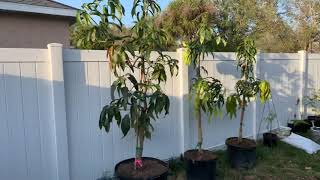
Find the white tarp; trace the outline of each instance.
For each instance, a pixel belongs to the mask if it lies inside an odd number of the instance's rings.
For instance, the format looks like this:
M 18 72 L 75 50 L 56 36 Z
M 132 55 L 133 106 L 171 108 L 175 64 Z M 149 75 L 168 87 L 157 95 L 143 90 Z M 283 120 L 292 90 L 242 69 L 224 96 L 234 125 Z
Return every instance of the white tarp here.
M 293 133 L 291 135 L 285 138 L 281 139 L 282 141 L 295 147 L 303 150 L 310 154 L 313 154 L 320 150 L 320 145 L 309 139 Z

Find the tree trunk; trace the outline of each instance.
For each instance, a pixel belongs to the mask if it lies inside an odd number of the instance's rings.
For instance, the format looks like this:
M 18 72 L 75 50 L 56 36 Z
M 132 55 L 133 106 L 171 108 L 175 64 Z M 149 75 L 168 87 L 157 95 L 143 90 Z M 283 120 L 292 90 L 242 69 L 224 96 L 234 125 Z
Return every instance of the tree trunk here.
M 137 135 L 136 148 L 136 154 L 135 161 L 134 165 L 136 170 L 137 170 L 142 167 L 142 157 L 144 145 L 144 130 L 143 128 L 139 128 Z
M 138 160 L 142 160 L 143 149 L 144 145 L 144 136 L 145 138 L 144 134 L 144 130 L 145 129 L 141 128 L 139 130 L 139 147 L 140 151 L 139 149 L 137 157 Z
M 203 135 L 202 127 L 201 116 L 201 105 L 198 108 L 198 112 L 196 112 L 198 115 L 197 120 L 198 136 L 198 145 L 197 143 L 199 153 L 200 153 L 204 152 L 202 151 Z M 196 69 L 196 73 L 197 77 L 201 77 L 201 72 L 200 57 L 199 57 Z M 200 104 L 201 104 L 201 100 L 200 99 Z
M 143 119 L 139 118 L 137 124 L 138 122 L 138 126 L 136 131 L 137 135 L 136 144 L 136 154 L 135 161 L 134 165 L 136 170 L 142 167 L 142 159 L 144 144 L 145 134 L 145 130 L 143 126 L 141 126 Z M 145 78 L 145 65 L 143 61 L 140 73 L 140 83 L 145 83 L 146 79 Z M 143 102 L 142 101 L 144 107 L 144 111 L 147 111 L 147 103 L 145 99 Z M 147 88 L 143 88 L 141 89 L 143 92 L 145 98 L 147 95 Z M 144 61 L 144 59 L 142 60 Z
M 305 51 L 308 52 L 310 47 L 310 42 L 308 42 L 310 41 L 306 42 Z
M 243 97 L 241 108 L 240 124 L 239 133 L 238 139 L 238 143 L 242 143 L 243 139 L 243 124 L 244 120 L 245 106 L 244 98 Z
M 198 145 L 198 150 L 201 154 L 202 153 L 202 149 L 203 137 L 202 125 L 201 118 L 201 109 L 199 109 L 198 112 L 197 124 L 198 132 L 198 142 L 197 147 Z

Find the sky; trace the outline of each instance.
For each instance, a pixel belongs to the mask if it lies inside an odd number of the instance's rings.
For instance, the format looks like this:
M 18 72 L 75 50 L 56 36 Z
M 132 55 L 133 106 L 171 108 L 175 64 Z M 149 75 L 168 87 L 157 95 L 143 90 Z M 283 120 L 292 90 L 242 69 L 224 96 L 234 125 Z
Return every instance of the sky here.
M 133 0 L 121 0 L 122 3 L 126 10 L 126 15 L 123 20 L 126 25 L 130 25 L 132 23 L 132 19 L 130 14 L 133 2 Z M 84 3 L 88 3 L 94 1 L 92 0 L 55 0 L 57 1 L 64 4 L 72 6 L 77 8 L 81 8 L 81 5 Z M 159 3 L 162 9 L 166 9 L 164 8 L 169 4 L 171 0 L 158 0 Z

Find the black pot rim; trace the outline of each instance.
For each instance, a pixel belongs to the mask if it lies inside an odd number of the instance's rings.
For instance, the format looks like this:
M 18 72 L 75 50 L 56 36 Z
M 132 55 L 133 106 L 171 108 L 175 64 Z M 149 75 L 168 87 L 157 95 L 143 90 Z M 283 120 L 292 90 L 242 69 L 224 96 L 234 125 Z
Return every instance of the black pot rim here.
M 263 133 L 263 136 L 271 134 L 273 136 L 278 136 L 274 133 L 270 132 L 265 132 L 267 133 Z
M 319 122 L 320 120 L 320 116 L 312 115 L 314 116 L 308 116 L 306 120 L 306 121 L 311 122 L 312 121 Z
M 243 139 L 251 141 L 255 143 L 255 146 L 253 147 L 242 147 L 234 145 L 233 145 L 227 142 L 231 139 L 237 138 L 239 137 L 231 137 L 227 139 L 226 138 L 225 144 L 230 147 L 240 150 L 245 150 L 243 151 L 251 150 L 255 150 L 257 145 L 255 141 L 251 139 L 245 138 L 243 138 Z
M 212 162 L 217 160 L 218 158 L 216 155 L 215 159 L 207 160 L 196 160 L 188 159 L 185 157 L 185 153 L 195 151 L 199 151 L 196 149 L 191 149 L 186 151 L 185 151 L 183 155 L 183 158 L 186 160 L 190 160 L 196 162 Z M 205 151 L 212 152 L 208 150 L 207 150 L 203 150 Z
M 145 159 L 156 161 L 163 165 L 167 168 L 167 171 L 162 174 L 152 177 L 148 178 L 151 179 L 155 179 L 162 176 L 168 176 L 169 172 L 169 164 L 159 159 L 158 159 L 151 157 L 142 157 L 143 160 L 147 160 Z M 130 161 L 134 162 L 135 158 L 131 158 L 129 159 L 128 159 L 121 161 L 120 162 L 116 164 L 115 169 L 115 173 L 116 177 L 120 178 L 121 179 L 139 180 L 141 179 L 137 179 L 129 177 L 121 176 L 121 175 L 117 173 L 117 170 L 120 165 L 124 163 L 130 162 Z

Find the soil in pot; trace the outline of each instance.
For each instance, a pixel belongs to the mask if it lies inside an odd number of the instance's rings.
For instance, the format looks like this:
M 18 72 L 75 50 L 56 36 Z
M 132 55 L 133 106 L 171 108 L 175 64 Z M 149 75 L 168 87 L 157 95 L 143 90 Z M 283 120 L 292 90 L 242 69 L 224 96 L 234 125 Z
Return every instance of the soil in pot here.
M 255 141 L 249 139 L 243 138 L 243 140 L 240 144 L 237 137 L 233 137 L 226 140 L 227 150 L 229 160 L 232 168 L 239 169 L 249 169 L 254 167 L 256 163 L 256 145 Z
M 136 171 L 134 167 L 134 163 L 135 159 L 134 158 L 123 161 L 117 164 L 115 168 L 115 173 L 117 177 L 121 180 L 167 180 L 168 176 L 168 172 L 169 168 L 168 169 L 168 164 L 160 160 L 154 158 L 144 157 L 143 158 L 143 167 Z
M 215 180 L 216 178 L 216 164 L 217 156 L 212 153 L 212 152 L 205 150 L 201 151 L 203 152 L 201 153 L 197 150 L 190 150 L 184 153 L 184 158 L 186 163 L 187 169 L 187 179 L 190 180 Z
M 264 145 L 269 147 L 273 147 L 277 145 L 278 137 L 276 134 L 270 133 L 264 133 L 263 136 L 263 143 Z

